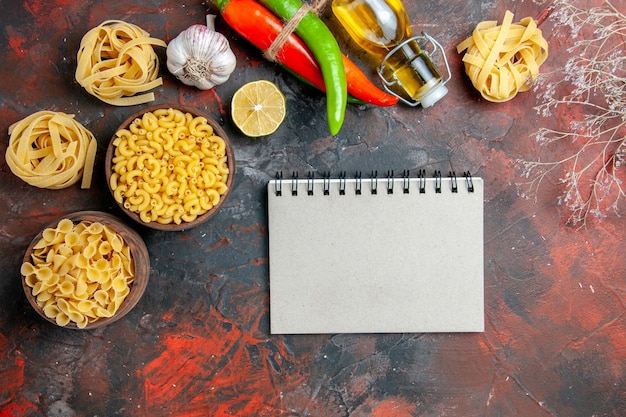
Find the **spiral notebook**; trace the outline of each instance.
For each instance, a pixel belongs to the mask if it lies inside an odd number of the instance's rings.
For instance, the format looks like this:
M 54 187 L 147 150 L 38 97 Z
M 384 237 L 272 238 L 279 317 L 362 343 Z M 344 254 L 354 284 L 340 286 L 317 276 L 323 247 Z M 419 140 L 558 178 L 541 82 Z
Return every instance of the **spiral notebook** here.
M 400 177 L 388 172 L 386 176 L 356 174 L 349 179 L 343 172 L 333 179 L 328 174 L 318 177 L 311 173 L 299 178 L 295 172 L 289 179 L 279 175 L 267 184 L 268 204 L 270 307 L 270 325 L 272 334 L 448 332 L 484 332 L 483 181 L 466 173 L 458 177 L 453 173 L 443 177 L 439 171 L 428 177 L 422 170 L 415 177 L 404 171 Z

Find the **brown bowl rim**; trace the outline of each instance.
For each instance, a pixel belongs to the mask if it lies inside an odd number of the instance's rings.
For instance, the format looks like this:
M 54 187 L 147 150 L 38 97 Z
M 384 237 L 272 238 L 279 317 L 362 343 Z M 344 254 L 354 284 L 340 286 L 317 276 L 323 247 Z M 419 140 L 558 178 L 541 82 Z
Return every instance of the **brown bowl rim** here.
M 72 321 L 65 326 L 59 326 L 54 319 L 47 317 L 40 306 L 36 303 L 35 298 L 32 294 L 32 288 L 25 283 L 25 276 L 20 273 L 23 289 L 28 302 L 41 317 L 59 327 L 77 330 L 90 330 L 108 325 L 120 319 L 133 309 L 142 297 L 148 284 L 150 272 L 150 265 L 149 254 L 145 243 L 138 233 L 119 218 L 106 212 L 96 211 L 79 211 L 62 216 L 44 226 L 41 230 L 31 241 L 23 257 L 23 262 L 31 262 L 32 247 L 41 239 L 45 229 L 55 227 L 63 219 L 69 219 L 76 223 L 82 221 L 98 221 L 113 228 L 129 244 L 135 268 L 135 277 L 131 287 L 131 292 L 124 301 L 116 313 L 111 317 L 100 318 L 88 324 L 84 328 L 80 328 Z
M 167 109 L 172 108 L 187 112 L 195 116 L 199 116 L 204 117 L 213 128 L 215 133 L 219 136 L 224 139 L 226 147 L 226 154 L 228 161 L 229 173 L 227 183 L 227 191 L 222 195 L 218 204 L 206 213 L 189 222 L 184 221 L 179 224 L 172 223 L 168 224 L 163 224 L 156 222 L 151 222 L 147 223 L 142 220 L 139 215 L 125 208 L 123 204 L 114 199 L 115 203 L 127 216 L 140 225 L 153 229 L 163 231 L 183 231 L 197 226 L 207 221 L 219 211 L 224 204 L 231 193 L 234 181 L 236 168 L 234 153 L 230 139 L 226 133 L 216 120 L 203 111 L 188 106 L 176 104 L 163 103 L 149 106 L 135 112 L 119 125 L 115 132 L 121 129 L 128 127 L 132 121 L 146 113 L 161 109 Z M 105 175 L 107 187 L 113 197 L 113 190 L 111 189 L 110 180 L 112 173 L 112 160 L 115 147 L 113 143 L 117 133 L 114 133 L 107 147 L 105 158 Z

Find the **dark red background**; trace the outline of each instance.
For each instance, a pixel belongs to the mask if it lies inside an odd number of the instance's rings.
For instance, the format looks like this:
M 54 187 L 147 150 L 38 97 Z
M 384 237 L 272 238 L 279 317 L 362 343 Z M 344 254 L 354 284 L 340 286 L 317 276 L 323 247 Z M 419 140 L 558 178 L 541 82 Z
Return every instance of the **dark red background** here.
M 98 137 L 99 149 L 93 188 L 51 191 L 32 188 L 13 176 L 3 159 L 0 168 L 0 253 L 0 416 L 227 416 L 479 416 L 626 416 L 625 223 L 617 214 L 580 228 L 568 224 L 569 211 L 555 203 L 563 191 L 558 172 L 542 186 L 537 202 L 519 198 L 517 186 L 522 181 L 517 160 L 547 157 L 531 137 L 540 125 L 566 126 L 567 121 L 535 115 L 536 92 L 528 91 L 503 105 L 482 100 L 468 81 L 455 48 L 482 20 L 500 20 L 508 8 L 518 20 L 527 16 L 538 18 L 549 6 L 528 1 L 405 1 L 415 32 L 426 31 L 444 45 L 453 71 L 448 96 L 431 108 L 361 108 L 350 105 L 343 128 L 336 138 L 328 136 L 324 97 L 270 62 L 217 18 L 217 29 L 228 37 L 239 62 L 229 82 L 205 93 L 179 84 L 160 63 L 165 85 L 156 89 L 156 103 L 177 103 L 201 108 L 220 121 L 233 142 L 237 164 L 235 187 L 225 207 L 206 224 L 184 232 L 166 233 L 135 226 L 148 244 L 152 272 L 145 296 L 128 316 L 108 327 L 92 331 L 73 331 L 53 326 L 37 316 L 26 301 L 20 285 L 19 269 L 27 244 L 46 223 L 69 212 L 93 209 L 119 214 L 105 184 L 103 154 L 114 131 L 137 107 L 111 107 L 88 95 L 74 80 L 77 48 L 84 33 L 108 18 L 128 21 L 167 41 L 191 24 L 204 22 L 206 11 L 217 12 L 209 3 L 149 0 L 143 2 L 44 0 L 14 2 L 0 0 L 0 103 L 1 155 L 6 151 L 8 125 L 38 110 L 70 112 Z M 485 332 L 481 334 L 403 334 L 278 336 L 269 335 L 266 182 L 277 172 L 403 170 L 469 170 L 485 179 Z M 232 125 L 229 115 L 231 95 L 245 82 L 266 78 L 276 83 L 287 97 L 287 119 L 275 134 L 261 139 L 247 139 Z M 542 71 L 565 64 L 571 39 L 553 36 L 554 22 L 547 16 L 541 27 L 550 45 L 550 56 Z M 371 63 L 338 32 L 341 45 L 374 79 Z M 334 21 L 327 12 L 323 17 L 332 28 Z M 612 2 L 623 9 L 623 1 Z

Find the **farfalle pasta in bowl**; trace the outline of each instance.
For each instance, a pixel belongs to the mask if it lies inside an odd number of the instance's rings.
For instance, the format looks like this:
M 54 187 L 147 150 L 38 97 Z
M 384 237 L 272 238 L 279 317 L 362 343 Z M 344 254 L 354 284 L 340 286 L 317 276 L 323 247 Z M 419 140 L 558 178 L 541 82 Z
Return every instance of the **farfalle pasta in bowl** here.
M 138 234 L 116 217 L 104 212 L 84 211 L 67 215 L 49 224 L 33 239 L 26 252 L 21 266 L 22 284 L 26 297 L 33 308 L 44 318 L 50 322 L 63 327 L 77 329 L 90 329 L 103 326 L 118 320 L 128 313 L 137 303 L 144 293 L 149 277 L 149 255 L 144 242 Z
M 125 213 L 139 223 L 154 229 L 168 231 L 178 231 L 194 227 L 212 217 L 223 205 L 232 188 L 235 171 L 234 154 L 229 139 L 216 121 L 199 111 L 179 106 L 160 105 L 145 109 L 128 118 L 115 133 L 108 147 L 105 162 L 107 184 L 115 200 Z

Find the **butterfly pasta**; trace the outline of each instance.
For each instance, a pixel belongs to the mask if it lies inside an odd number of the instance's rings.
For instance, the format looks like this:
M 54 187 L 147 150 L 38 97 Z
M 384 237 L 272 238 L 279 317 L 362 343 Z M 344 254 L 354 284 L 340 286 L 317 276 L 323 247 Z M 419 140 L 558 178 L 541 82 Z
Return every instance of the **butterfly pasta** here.
M 10 126 L 8 132 L 10 136 L 6 156 L 7 164 L 13 173 L 28 184 L 41 188 L 56 189 L 66 188 L 76 183 L 82 178 L 81 188 L 89 188 L 90 186 L 97 147 L 97 142 L 92 133 L 75 120 L 73 115 L 51 111 L 39 111 Z
M 457 52 L 466 51 L 463 60 L 466 72 L 475 87 L 485 99 L 494 102 L 503 102 L 511 99 L 519 92 L 527 91 L 538 74 L 540 65 L 548 58 L 548 45 L 535 21 L 529 17 L 523 19 L 518 23 L 512 23 L 513 13 L 506 11 L 502 25 L 498 26 L 496 21 L 486 21 L 478 24 L 471 36 L 457 46 Z
M 88 92 L 106 103 L 119 106 L 128 106 L 146 103 L 154 100 L 154 93 L 144 93 L 162 84 L 162 78 L 157 78 L 159 69 L 159 60 L 152 46 L 168 46 L 165 42 L 159 39 L 151 38 L 149 34 L 138 26 L 118 20 L 108 20 L 87 32 L 82 39 L 77 57 L 77 67 L 75 75 L 77 82 Z
M 80 329 L 101 318 L 111 317 L 116 313 L 128 295 L 135 275 L 134 264 L 129 246 L 120 235 L 108 226 L 97 222 L 82 221 L 77 224 L 68 219 L 61 219 L 54 228 L 48 228 L 43 231 L 41 239 L 34 244 L 31 259 L 22 264 L 21 271 L 26 283 L 32 290 L 32 294 L 46 317 L 55 320 L 58 325 L 63 326 L 73 323 Z

